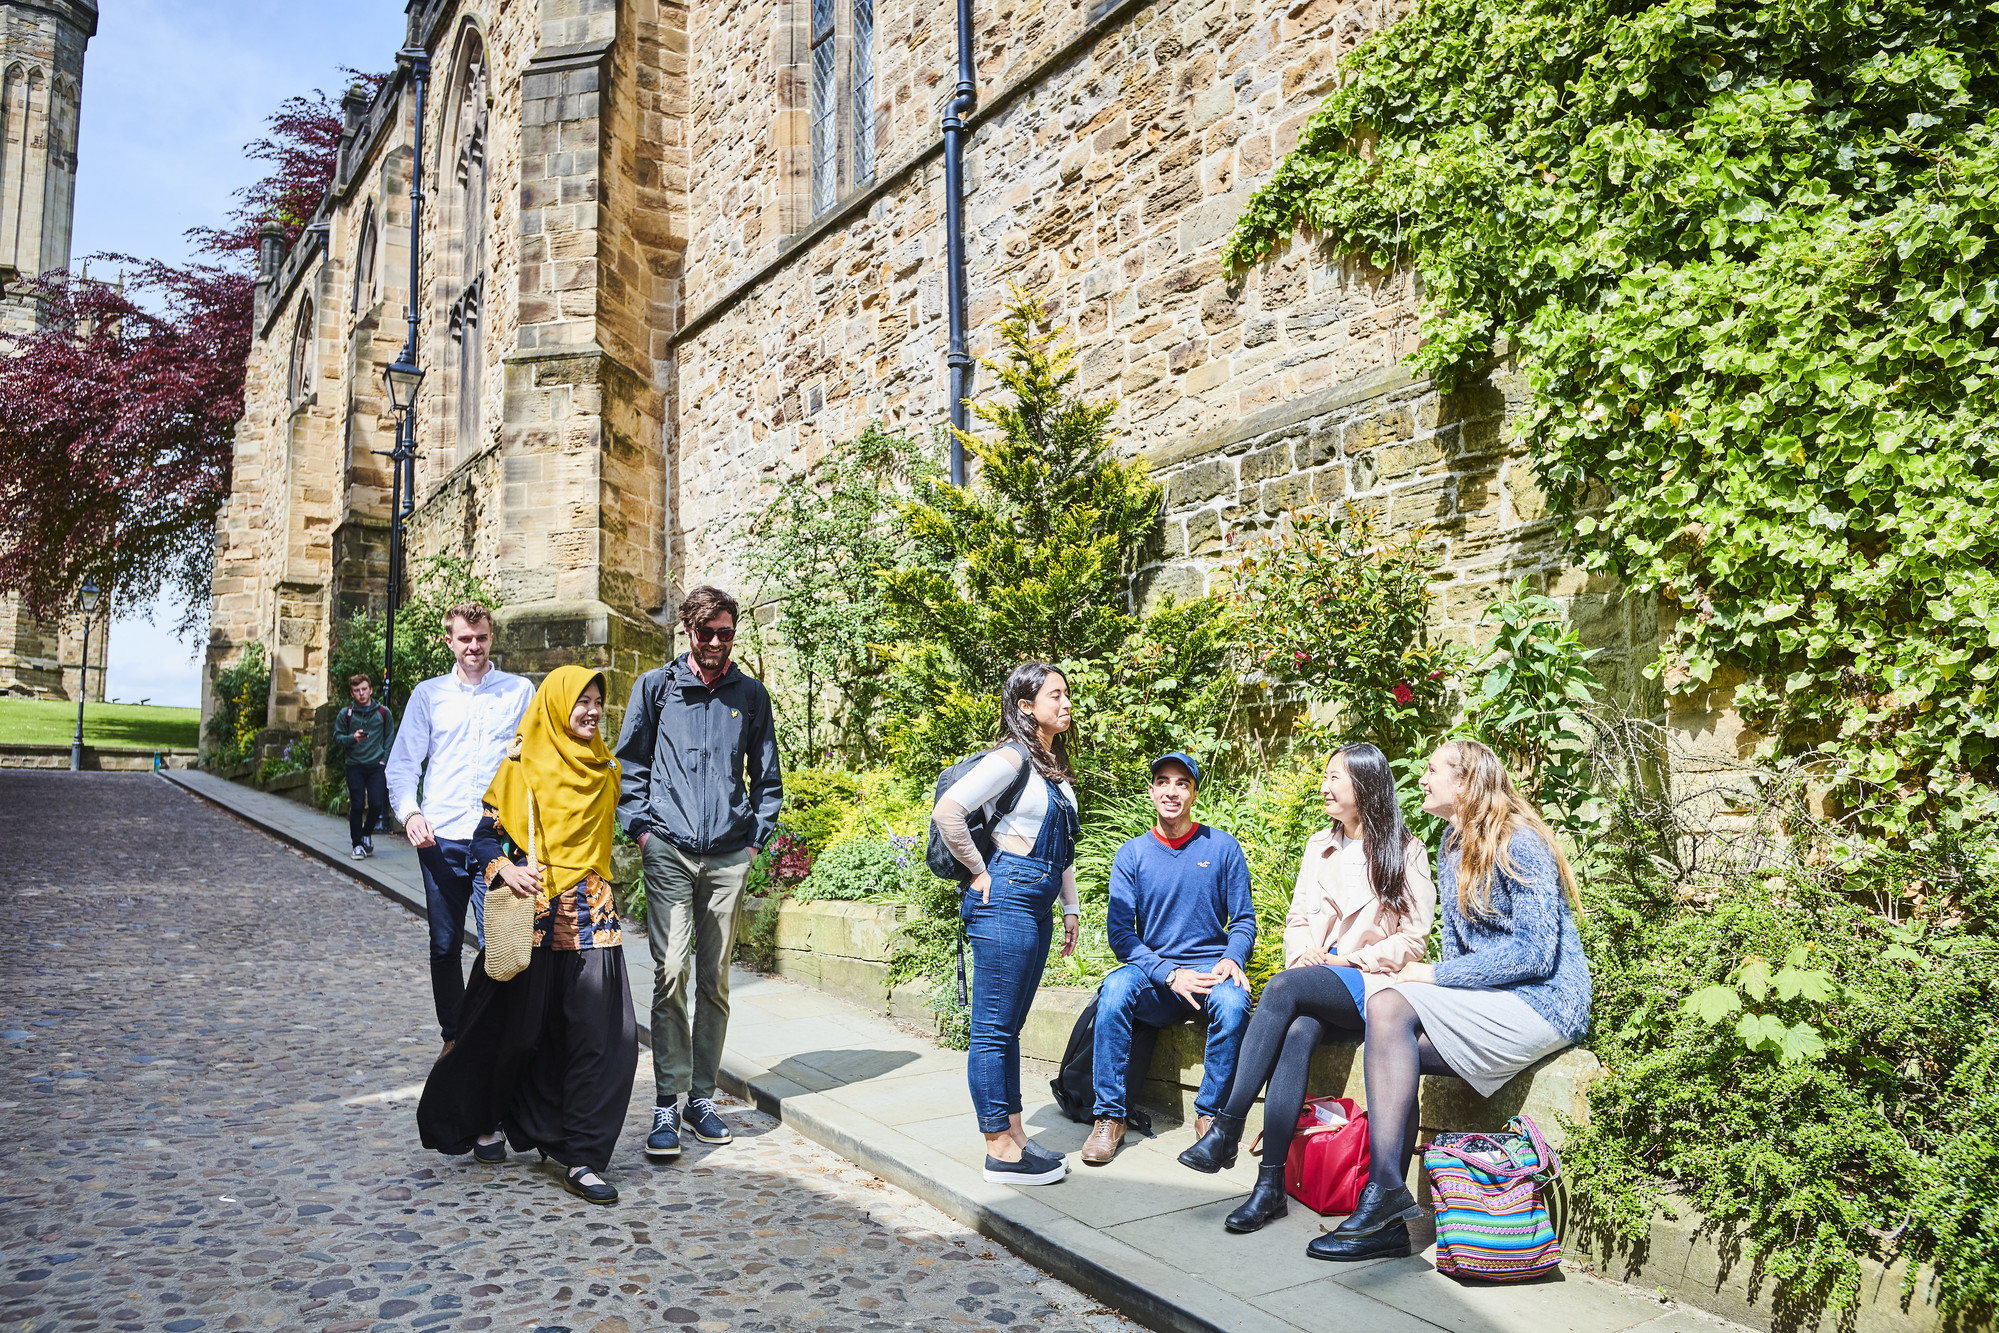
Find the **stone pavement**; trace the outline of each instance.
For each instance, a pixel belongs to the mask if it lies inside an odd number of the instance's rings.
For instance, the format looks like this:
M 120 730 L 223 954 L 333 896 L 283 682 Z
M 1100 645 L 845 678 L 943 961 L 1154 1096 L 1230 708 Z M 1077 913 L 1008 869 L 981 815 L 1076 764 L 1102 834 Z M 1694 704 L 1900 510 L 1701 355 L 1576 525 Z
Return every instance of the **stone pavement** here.
M 1253 1181 L 1254 1162 L 1245 1154 L 1235 1171 L 1211 1177 L 1189 1171 L 1172 1159 L 1193 1139 L 1190 1127 L 1169 1128 L 1153 1141 L 1132 1136 L 1116 1161 L 1102 1168 L 1083 1167 L 1077 1154 L 1087 1129 L 1060 1117 L 1047 1093 L 1048 1069 L 1024 1071 L 1028 1121 L 1041 1142 L 1070 1153 L 1072 1176 L 1057 1186 L 1021 1189 L 984 1183 L 978 1169 L 983 1153 L 967 1112 L 963 1055 L 855 1005 L 789 981 L 736 970 L 724 1086 L 859 1166 L 911 1192 L 1046 1270 L 1158 1329 L 1272 1333 L 1348 1325 L 1381 1333 L 1613 1333 L 1713 1333 L 1738 1327 L 1581 1272 L 1518 1287 L 1460 1284 L 1435 1272 L 1428 1255 L 1356 1265 L 1332 1265 L 1306 1258 L 1305 1245 L 1328 1222 L 1295 1205 L 1288 1217 L 1252 1236 L 1231 1236 L 1220 1223 Z M 394 863 L 346 861 L 344 822 L 198 773 L 170 776 L 271 825 L 274 830 L 345 868 L 376 874 L 385 892 L 396 892 Z M 642 942 L 633 941 L 626 954 L 642 1019 L 652 970 Z M 255 799 L 286 807 L 266 812 Z
M 643 1070 L 611 1174 L 625 1193 L 621 1205 L 599 1209 L 565 1194 L 545 1169 L 522 1157 L 491 1168 L 423 1152 L 414 1131 L 414 1097 L 437 1046 L 419 925 L 410 913 L 149 774 L 0 772 L 0 942 L 9 958 L 0 983 L 0 1329 L 66 1332 L 302 1328 L 328 1333 L 514 1328 L 602 1333 L 685 1328 L 724 1333 L 764 1330 L 999 1329 L 1027 1323 L 1067 1333 L 1107 1333 L 1132 1326 L 941 1214 L 745 1105 L 726 1107 L 737 1142 L 693 1149 L 673 1167 L 649 1168 L 640 1157 L 649 1099 Z

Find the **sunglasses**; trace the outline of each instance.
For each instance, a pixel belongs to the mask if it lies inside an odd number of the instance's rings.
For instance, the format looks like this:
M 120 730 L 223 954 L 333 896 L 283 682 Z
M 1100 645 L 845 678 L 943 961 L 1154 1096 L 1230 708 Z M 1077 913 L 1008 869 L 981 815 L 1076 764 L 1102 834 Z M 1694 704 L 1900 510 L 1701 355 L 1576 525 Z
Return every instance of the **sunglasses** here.
M 701 627 L 690 630 L 691 634 L 697 641 L 705 643 L 728 643 L 733 641 L 736 631 L 732 628 L 715 628 Z

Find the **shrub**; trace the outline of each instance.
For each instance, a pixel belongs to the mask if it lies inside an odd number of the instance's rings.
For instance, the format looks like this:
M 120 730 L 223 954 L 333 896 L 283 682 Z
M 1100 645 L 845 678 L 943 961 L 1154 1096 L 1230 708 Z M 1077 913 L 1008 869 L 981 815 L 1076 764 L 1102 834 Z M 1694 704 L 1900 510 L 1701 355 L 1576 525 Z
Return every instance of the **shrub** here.
M 899 901 L 905 898 L 915 873 L 929 874 L 922 864 L 921 855 L 912 851 L 913 839 L 852 838 L 842 842 L 815 860 L 810 874 L 792 893 L 797 900 Z
M 783 821 L 786 831 L 803 846 L 809 855 L 817 857 L 840 830 L 859 791 L 859 783 L 853 774 L 837 770 L 802 768 L 784 774 L 785 795 Z
M 1712 1225 L 1739 1238 L 1787 1305 L 1848 1307 L 1858 1294 L 1862 1258 L 1909 1259 L 1906 1292 L 1924 1260 L 1935 1264 L 1939 1306 L 1975 1318 L 1989 1313 L 1999 1282 L 1999 1153 L 1991 1132 L 1999 1042 L 1990 1019 L 1999 1008 L 1999 946 L 1988 918 L 1966 916 L 1957 904 L 1999 872 L 1999 845 L 1988 832 L 1899 850 L 1853 837 L 1851 826 L 1822 824 L 1812 814 L 1807 768 L 1734 773 L 1689 807 L 1684 775 L 1678 788 L 1603 779 L 1611 804 L 1603 828 L 1580 846 L 1586 911 L 1580 924 L 1596 987 L 1589 1044 L 1607 1068 L 1590 1092 L 1590 1124 L 1575 1128 L 1567 1156 L 1586 1225 L 1608 1238 L 1642 1243 L 1653 1208 L 1689 1204 Z
M 1503 757 L 1522 793 L 1537 803 L 1555 825 L 1576 835 L 1593 824 L 1595 812 L 1591 779 L 1591 727 L 1588 718 L 1602 684 L 1586 664 L 1599 650 L 1585 649 L 1555 600 L 1530 591 L 1523 578 L 1508 596 L 1489 607 L 1480 622 L 1496 631 L 1470 669 L 1468 728 Z
M 267 724 L 270 681 L 270 673 L 261 642 L 246 643 L 237 662 L 217 672 L 212 685 L 214 704 L 205 729 L 210 743 L 208 759 L 212 767 L 229 768 L 250 758 L 257 735 Z
M 782 906 L 782 898 L 780 894 L 768 893 L 761 896 L 757 911 L 746 926 L 738 933 L 735 954 L 737 960 L 759 971 L 768 973 L 777 970 L 776 931 Z

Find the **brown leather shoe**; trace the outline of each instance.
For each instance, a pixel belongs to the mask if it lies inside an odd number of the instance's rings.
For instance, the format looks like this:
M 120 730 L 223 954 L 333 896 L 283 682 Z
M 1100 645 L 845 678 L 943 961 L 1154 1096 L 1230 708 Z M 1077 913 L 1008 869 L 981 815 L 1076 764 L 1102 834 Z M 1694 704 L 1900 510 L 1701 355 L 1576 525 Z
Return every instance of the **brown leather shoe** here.
M 1200 1139 L 1206 1135 L 1213 1122 L 1213 1118 L 1205 1115 L 1198 1115 L 1194 1123 L 1196 1139 Z
M 1109 1163 L 1115 1156 L 1125 1135 L 1126 1123 L 1120 1119 L 1100 1118 L 1095 1121 L 1092 1131 L 1081 1150 L 1081 1158 L 1086 1164 L 1101 1165 Z

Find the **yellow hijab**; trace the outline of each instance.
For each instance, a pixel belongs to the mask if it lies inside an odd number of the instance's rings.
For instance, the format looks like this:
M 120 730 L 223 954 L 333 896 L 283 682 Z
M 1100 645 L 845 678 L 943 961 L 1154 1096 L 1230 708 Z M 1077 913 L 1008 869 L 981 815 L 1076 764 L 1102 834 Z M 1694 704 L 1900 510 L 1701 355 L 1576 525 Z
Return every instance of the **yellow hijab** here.
M 529 704 L 515 738 L 484 798 L 513 842 L 526 850 L 532 825 L 536 858 L 545 868 L 543 890 L 552 899 L 581 880 L 591 870 L 608 879 L 619 785 L 617 766 L 600 733 L 586 742 L 569 731 L 568 721 L 575 704 L 592 680 L 604 689 L 604 675 L 581 666 L 566 665 L 549 672 Z

